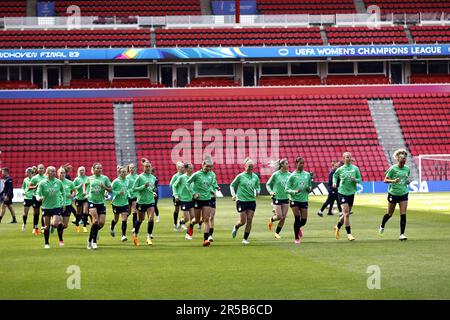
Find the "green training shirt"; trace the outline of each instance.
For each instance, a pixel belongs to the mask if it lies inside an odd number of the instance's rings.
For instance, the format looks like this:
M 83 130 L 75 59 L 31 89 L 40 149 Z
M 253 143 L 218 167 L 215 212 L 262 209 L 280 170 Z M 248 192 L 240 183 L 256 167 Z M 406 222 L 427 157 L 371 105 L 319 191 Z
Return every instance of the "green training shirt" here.
M 392 195 L 397 196 L 402 196 L 409 193 L 408 187 L 410 174 L 410 168 L 405 165 L 401 169 L 398 164 L 392 166 L 387 170 L 386 175 L 387 178 L 394 180 L 398 178 L 400 179 L 398 183 L 390 183 L 388 188 L 388 192 Z
M 24 199 L 31 200 L 33 196 L 34 192 L 34 190 L 32 190 L 28 189 L 31 182 L 31 179 L 28 177 L 26 177 L 23 181 L 22 188 L 24 192 Z
M 361 182 L 361 175 L 358 167 L 352 164 L 345 164 L 338 168 L 335 172 L 333 176 L 333 184 L 336 184 L 338 178 L 340 178 L 340 184 L 338 189 L 338 193 L 345 195 L 354 195 L 357 190 L 357 184 Z M 355 178 L 355 181 L 352 181 L 351 178 Z
M 199 170 L 192 175 L 186 183 L 191 184 L 193 193 L 199 193 L 199 200 L 205 201 L 209 201 L 211 198 L 211 189 L 214 184 L 215 174 L 210 170 L 207 174 L 204 170 Z
M 177 173 L 173 175 L 170 181 L 169 185 L 172 186 L 175 181 L 182 175 L 183 175 L 182 173 L 178 172 Z
M 137 203 L 140 204 L 145 204 L 143 205 L 151 204 L 155 202 L 153 191 L 155 187 L 156 179 L 155 175 L 143 173 L 141 174 L 140 174 L 138 178 L 137 178 L 133 187 L 133 191 L 135 191 L 137 195 Z M 144 187 L 147 182 L 149 185 L 148 187 Z
M 236 176 L 231 184 L 231 188 L 235 189 L 237 186 L 236 200 L 243 201 L 255 201 L 256 197 L 256 193 L 260 193 L 260 185 L 258 176 L 254 173 L 243 172 Z
M 73 181 L 76 192 L 76 199 L 79 200 L 84 200 L 87 198 L 84 194 L 83 191 L 83 187 L 86 182 L 87 184 L 88 177 L 86 176 L 79 176 Z
M 128 187 L 128 197 L 131 199 L 133 199 L 137 197 L 137 195 L 135 191 L 133 191 L 133 187 L 135 182 L 139 176 L 139 175 L 135 173 L 136 174 L 128 174 L 126 177 L 128 184 L 127 189 Z
M 180 201 L 187 202 L 192 201 L 193 195 L 194 194 L 191 187 L 189 186 L 191 185 L 186 182 L 191 178 L 187 174 L 183 174 L 178 177 L 176 181 L 172 184 L 172 189 L 174 197 L 180 199 Z
M 61 200 L 65 193 L 65 191 L 62 182 L 58 179 L 55 178 L 51 180 L 47 179 L 49 178 L 44 178 L 39 184 L 36 193 L 42 200 L 42 209 L 52 209 L 61 208 L 62 204 Z
M 63 201 L 62 202 L 64 206 L 67 206 L 72 204 L 71 192 L 75 189 L 74 184 L 73 182 L 67 179 L 61 180 L 61 181 L 63 185 L 64 189 Z
M 292 173 L 289 176 L 286 183 L 285 190 L 288 195 L 291 201 L 306 202 L 308 201 L 308 196 L 310 191 L 307 191 L 306 188 L 312 188 L 311 178 L 311 174 L 304 170 L 300 172 L 296 170 Z M 297 191 L 301 188 L 301 192 Z
M 275 193 L 275 199 L 282 200 L 287 200 L 289 197 L 285 190 L 286 183 L 291 173 L 289 171 L 283 172 L 279 170 L 275 172 L 274 172 L 266 184 L 267 191 L 270 193 L 273 192 Z
M 111 187 L 111 183 L 108 177 L 103 175 L 98 176 L 94 175 L 88 177 L 87 182 L 87 190 L 88 195 L 87 198 L 89 202 L 96 204 L 105 204 L 105 189 L 100 186 L 101 182 L 105 187 Z
M 46 176 L 44 174 L 42 175 L 37 174 L 31 178 L 31 182 L 30 184 L 34 186 L 37 186 L 42 180 L 46 179 Z M 33 196 L 35 196 L 37 192 L 37 188 L 35 189 L 33 189 Z
M 127 193 L 128 185 L 128 181 L 126 178 L 122 178 L 118 177 L 112 183 L 112 205 L 119 207 L 128 205 L 128 191 Z

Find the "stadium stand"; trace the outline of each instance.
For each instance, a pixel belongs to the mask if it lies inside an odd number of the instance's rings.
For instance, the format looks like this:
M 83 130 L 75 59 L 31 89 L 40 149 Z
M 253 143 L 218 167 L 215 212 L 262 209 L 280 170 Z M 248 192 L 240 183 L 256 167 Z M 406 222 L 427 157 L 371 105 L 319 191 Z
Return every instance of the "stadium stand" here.
M 322 85 L 321 79 L 317 76 L 293 76 L 289 77 L 281 76 L 264 76 L 260 78 L 259 85 L 262 86 L 288 86 L 311 85 Z
M 404 30 L 403 26 L 394 26 L 392 27 L 384 27 L 377 29 L 370 29 L 367 27 L 327 27 L 326 30 L 327 35 L 330 45 L 349 45 L 378 44 L 407 44 L 409 41 Z
M 121 29 L 117 30 L 109 29 L 83 30 L 6 30 L 0 31 L 0 47 L 8 49 L 15 48 L 80 48 L 89 47 L 93 48 L 100 47 L 136 47 L 141 46 L 146 47 L 150 46 L 150 33 L 149 29 Z
M 198 77 L 200 78 L 195 78 L 186 86 L 189 87 L 228 87 L 241 86 L 240 82 L 235 82 L 233 78 L 225 77 Z
M 201 13 L 199 0 L 129 0 L 125 1 L 115 0 L 110 1 L 102 0 L 72 0 L 68 1 L 56 1 L 55 6 L 55 11 L 60 15 L 65 15 L 68 7 L 72 5 L 76 5 L 80 7 L 81 15 L 86 16 L 112 17 L 113 16 L 123 17 L 136 16 L 143 16 L 192 15 L 200 15 Z
M 412 154 L 416 156 L 422 154 L 450 154 L 450 128 L 448 124 L 450 123 L 450 95 L 446 94 L 437 95 L 407 95 L 399 96 L 394 98 L 394 105 L 405 140 Z M 440 180 L 435 176 L 435 172 L 432 167 L 425 167 L 423 174 L 424 180 Z
M 450 12 L 450 7 L 447 0 L 443 0 L 364 0 L 367 7 L 371 5 L 379 6 L 382 12 L 407 13 L 434 12 Z
M 1 90 L 20 89 L 36 89 L 40 88 L 37 86 L 39 85 L 33 84 L 29 81 L 20 81 L 22 80 L 9 81 L 1 80 L 0 83 L 0 88 Z
M 450 74 L 414 74 L 410 76 L 410 83 L 414 84 L 421 83 L 450 83 Z
M 270 0 L 257 0 L 257 8 L 261 14 L 316 14 L 319 12 L 322 14 L 349 13 L 356 13 L 356 9 L 353 0 L 306 0 L 302 1 Z
M 156 29 L 156 46 L 161 47 L 168 47 L 177 46 L 181 47 L 194 46 L 263 46 L 298 45 L 323 45 L 323 41 L 320 34 L 320 28 L 314 27 L 308 28 L 244 28 L 240 29 L 226 28 L 217 28 L 211 29 L 206 28 L 184 29 Z
M 4 0 L 0 1 L 0 17 L 21 17 L 26 16 L 26 11 L 27 1 L 25 0 Z
M 358 76 L 352 75 L 329 75 L 326 79 L 326 84 L 331 85 L 341 85 L 362 84 L 360 85 L 367 84 L 389 84 L 389 79 L 384 75 L 356 75 Z
M 250 129 L 260 130 L 279 129 L 282 136 L 280 154 L 292 159 L 299 155 L 306 156 L 306 169 L 314 173 L 318 181 L 326 181 L 329 158 L 334 158 L 347 149 L 351 150 L 360 167 L 366 180 L 381 180 L 387 162 L 377 136 L 366 99 L 340 96 L 332 97 L 316 95 L 306 96 L 258 96 L 241 96 L 209 97 L 135 98 L 134 110 L 135 133 L 138 158 L 150 157 L 154 166 L 158 168 L 159 178 L 162 184 L 168 183 L 174 170 L 171 155 L 172 149 L 176 143 L 170 140 L 174 129 L 183 128 L 193 132 L 194 121 L 202 121 L 203 130 L 214 128 L 224 132 L 228 129 Z M 229 183 L 242 168 L 241 164 L 222 164 L 216 166 L 215 171 L 221 183 Z M 269 177 L 263 176 L 262 181 L 266 181 Z M 329 125 L 338 122 L 339 126 Z M 209 143 L 203 142 L 203 148 Z
M 450 43 L 450 26 L 410 26 L 411 37 L 412 36 L 415 43 L 423 44 L 436 43 Z
M 116 173 L 116 160 L 114 142 L 114 124 L 112 103 L 110 99 L 0 99 L 0 111 L 1 115 L 0 128 L 0 144 L 2 148 L 2 166 L 8 166 L 11 170 L 12 175 L 18 178 L 23 176 L 24 168 L 42 163 L 56 166 L 69 162 L 76 168 L 81 165 L 88 166 L 96 162 L 102 162 L 104 174 L 114 177 Z M 87 174 L 91 169 L 87 167 Z

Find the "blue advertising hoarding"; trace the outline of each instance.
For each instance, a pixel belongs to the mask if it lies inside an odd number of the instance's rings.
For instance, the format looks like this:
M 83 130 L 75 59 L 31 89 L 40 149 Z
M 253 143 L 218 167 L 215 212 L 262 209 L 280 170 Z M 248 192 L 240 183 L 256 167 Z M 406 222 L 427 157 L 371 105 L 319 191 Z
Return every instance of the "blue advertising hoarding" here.
M 37 5 L 37 16 L 40 17 L 51 17 L 55 16 L 55 6 L 54 2 L 38 2 Z
M 377 46 L 372 45 L 362 46 L 314 46 L 258 47 L 225 47 L 199 48 L 149 48 L 85 49 L 24 49 L 0 50 L 0 61 L 48 61 L 67 60 L 71 61 L 86 60 L 144 60 L 149 59 L 153 60 L 204 59 L 227 59 L 258 58 L 310 58 L 341 57 L 345 58 L 358 57 L 400 57 L 423 56 L 450 56 L 450 44 L 443 45 L 399 45 Z
M 233 15 L 236 13 L 236 9 L 235 0 L 225 0 L 221 1 L 217 0 L 212 0 L 212 11 L 214 15 Z M 241 0 L 240 3 L 240 13 L 243 15 L 253 15 L 257 14 L 256 5 L 256 0 Z

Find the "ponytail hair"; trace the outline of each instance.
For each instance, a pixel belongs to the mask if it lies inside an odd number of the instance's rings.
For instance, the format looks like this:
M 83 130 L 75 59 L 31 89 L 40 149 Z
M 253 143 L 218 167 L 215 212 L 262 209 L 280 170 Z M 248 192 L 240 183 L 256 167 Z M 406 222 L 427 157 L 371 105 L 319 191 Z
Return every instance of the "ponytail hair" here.
M 244 161 L 244 165 L 254 165 L 254 161 L 249 157 L 247 157 Z
M 282 164 L 283 164 L 288 161 L 287 160 L 286 158 L 282 158 L 284 159 L 276 160 L 272 160 L 268 162 L 269 167 L 270 167 L 275 171 L 281 170 L 280 169 Z
M 120 175 L 120 171 L 123 169 L 126 169 L 126 167 L 118 165 L 116 169 L 117 169 L 117 175 L 119 176 Z
M 98 163 L 94 163 L 91 168 L 91 173 L 94 174 L 94 170 L 97 165 L 101 165 L 101 163 L 97 162 Z

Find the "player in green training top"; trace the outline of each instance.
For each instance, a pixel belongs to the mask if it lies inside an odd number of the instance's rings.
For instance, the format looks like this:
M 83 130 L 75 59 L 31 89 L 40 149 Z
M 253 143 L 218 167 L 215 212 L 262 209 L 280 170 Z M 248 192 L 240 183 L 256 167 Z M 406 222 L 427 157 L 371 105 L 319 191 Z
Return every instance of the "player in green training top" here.
M 173 195 L 172 197 L 174 206 L 173 219 L 173 229 L 174 231 L 178 231 L 179 226 L 178 221 L 179 212 L 180 208 L 180 202 L 176 200 L 175 196 Z M 183 162 L 177 162 L 176 165 L 177 173 L 173 175 L 169 183 L 169 186 L 172 187 L 173 183 L 182 175 L 185 173 L 184 164 Z
M 345 224 L 348 241 L 354 241 L 355 239 L 351 233 L 350 220 L 350 213 L 354 203 L 354 196 L 357 190 L 357 185 L 362 180 L 360 171 L 358 167 L 352 164 L 352 156 L 350 152 L 345 152 L 343 155 L 343 160 L 344 164 L 336 170 L 333 176 L 333 188 L 336 188 L 338 179 L 340 179 L 340 184 L 338 190 L 338 200 L 340 203 L 343 211 L 343 215 L 339 217 L 338 224 L 334 228 L 335 239 L 338 240 L 340 236 L 339 231 L 343 224 Z
M 41 201 L 43 212 L 42 211 L 44 222 L 44 231 L 45 247 L 46 249 L 50 248 L 49 244 L 50 226 L 51 223 L 58 231 L 58 235 L 60 242 L 60 246 L 65 245 L 62 238 L 63 226 L 63 222 L 61 216 L 62 199 L 65 194 L 65 191 L 62 182 L 58 179 L 56 179 L 56 168 L 51 166 L 47 167 L 44 179 L 39 182 L 35 196 L 38 201 Z
M 156 181 L 156 177 L 151 174 L 152 166 L 148 159 L 143 158 L 142 161 L 144 173 L 140 174 L 133 187 L 133 191 L 137 193 L 137 200 L 138 220 L 136 221 L 135 230 L 133 236 L 133 241 L 135 246 L 139 246 L 138 234 L 141 225 L 145 217 L 145 213 L 147 213 L 148 220 L 147 237 L 147 244 L 152 246 L 152 235 L 154 224 L 154 216 L 155 212 L 154 208 L 155 204 L 155 194 L 154 190 Z
M 74 183 L 66 178 L 67 174 L 66 170 L 63 166 L 58 169 L 58 176 L 63 185 L 65 192 L 62 199 L 62 215 L 64 230 L 68 227 L 69 220 L 72 213 L 76 216 L 76 211 L 72 204 L 76 192 L 75 188 Z M 79 227 L 77 227 L 75 231 L 79 232 Z
M 285 190 L 289 196 L 291 209 L 294 215 L 295 222 L 294 223 L 294 235 L 296 244 L 300 244 L 300 240 L 303 235 L 302 227 L 306 224 L 308 213 L 308 196 L 312 189 L 311 178 L 311 173 L 304 171 L 304 159 L 301 157 L 297 157 L 295 161 L 296 169 L 289 177 L 286 183 Z
M 249 157 L 244 161 L 245 171 L 236 176 L 230 186 L 232 198 L 236 203 L 237 212 L 240 214 L 240 219 L 233 228 L 232 233 L 232 237 L 235 238 L 238 230 L 241 226 L 246 225 L 244 236 L 242 242 L 245 246 L 249 244 L 248 238 L 252 227 L 252 222 L 256 208 L 256 197 L 260 192 L 260 184 L 258 176 L 254 172 L 254 162 Z M 237 187 L 237 194 L 235 190 Z
M 267 191 L 268 191 L 272 198 L 272 203 L 275 210 L 275 214 L 269 218 L 268 225 L 269 230 L 272 230 L 273 222 L 279 221 L 274 235 L 276 239 L 280 239 L 280 233 L 284 225 L 287 214 L 289 207 L 289 196 L 285 191 L 285 187 L 287 180 L 291 174 L 289 171 L 289 164 L 287 159 L 282 159 L 268 164 L 276 170 L 269 179 L 266 184 Z
M 34 191 L 29 189 L 29 186 L 34 173 L 33 168 L 30 167 L 25 170 L 26 177 L 23 181 L 22 186 L 24 197 L 24 204 L 23 202 L 24 209 L 23 218 L 22 231 L 24 231 L 26 227 L 28 213 L 29 209 L 32 205 L 33 201 L 33 195 Z
M 118 176 L 112 183 L 112 207 L 114 215 L 114 218 L 111 222 L 110 233 L 113 238 L 115 235 L 114 228 L 119 219 L 120 214 L 122 218 L 122 235 L 121 242 L 127 241 L 126 232 L 129 206 L 128 201 L 128 182 L 126 178 L 127 174 L 127 167 L 117 166 L 117 172 Z
M 203 246 L 210 246 L 211 242 L 208 240 L 210 229 L 211 198 L 211 190 L 215 180 L 215 175 L 212 171 L 213 163 L 211 157 L 207 156 L 202 164 L 202 169 L 196 172 L 188 179 L 187 184 L 191 185 L 193 191 L 195 223 L 199 223 L 202 216 L 204 225 L 204 235 Z
M 191 176 L 193 172 L 193 165 L 190 163 L 185 163 L 183 171 L 185 171 L 185 173 L 177 178 L 175 182 L 172 185 L 172 191 L 175 198 L 175 201 L 179 201 L 180 207 L 183 212 L 184 218 L 185 223 L 190 222 L 185 235 L 185 240 L 192 240 L 193 230 L 194 224 L 196 223 L 194 217 L 193 192 L 191 187 L 187 182 Z
M 99 230 L 104 226 L 106 218 L 105 195 L 105 191 L 111 192 L 111 183 L 109 178 L 102 174 L 102 165 L 99 163 L 94 163 L 91 169 L 92 175 L 88 177 L 86 184 L 87 188 L 87 197 L 89 209 L 89 212 L 92 218 L 92 224 L 88 241 L 88 250 L 93 249 L 97 249 L 97 239 Z
M 83 223 L 83 232 L 87 234 L 87 228 L 89 212 L 86 192 L 87 187 L 86 185 L 88 178 L 86 175 L 86 170 L 84 166 L 80 166 L 77 170 L 77 177 L 74 181 L 74 185 L 76 190 L 75 200 L 76 212 L 76 217 L 75 224 L 77 227 L 77 232 L 79 229 L 79 225 L 80 219 Z
M 126 178 L 128 183 L 127 188 L 128 186 L 128 203 L 129 207 L 128 212 L 133 215 L 132 216 L 132 221 L 133 225 L 132 232 L 136 231 L 134 230 L 137 219 L 137 212 L 136 208 L 137 196 L 135 192 L 133 190 L 133 186 L 135 182 L 139 175 L 137 173 L 137 169 L 135 164 L 130 164 L 127 166 L 127 170 L 128 174 Z
M 394 152 L 394 157 L 398 163 L 390 167 L 386 174 L 384 181 L 385 183 L 389 183 L 388 194 L 388 209 L 382 220 L 382 222 L 379 231 L 381 237 L 383 234 L 386 222 L 392 217 L 397 203 L 399 204 L 400 214 L 400 235 L 399 240 L 408 240 L 405 234 L 406 222 L 406 214 L 408 202 L 408 197 L 409 191 L 408 187 L 410 180 L 410 168 L 406 165 L 407 151 L 403 149 L 399 149 Z
M 42 204 L 42 202 L 38 200 L 37 201 L 36 194 L 37 187 L 39 183 L 40 182 L 45 179 L 45 168 L 43 164 L 39 164 L 37 167 L 37 174 L 32 177 L 30 183 L 28 187 L 29 190 L 33 190 L 33 193 L 32 204 L 34 212 L 33 219 L 33 224 L 34 228 L 33 232 L 36 236 L 37 235 L 39 234 L 38 225 L 40 213 L 40 208 Z M 41 223 L 43 229 L 44 228 L 43 219 L 41 219 Z

